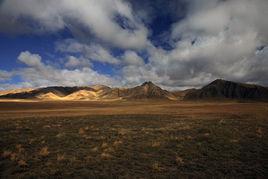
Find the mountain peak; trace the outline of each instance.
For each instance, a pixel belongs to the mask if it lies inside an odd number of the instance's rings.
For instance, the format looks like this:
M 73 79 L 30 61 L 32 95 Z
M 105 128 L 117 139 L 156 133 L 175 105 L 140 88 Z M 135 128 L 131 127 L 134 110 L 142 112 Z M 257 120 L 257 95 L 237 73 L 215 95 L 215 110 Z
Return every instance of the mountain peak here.
M 141 86 L 148 86 L 146 85 L 151 86 L 155 86 L 155 84 L 150 81 L 148 81 L 144 82 Z
M 213 85 L 213 86 L 216 85 L 222 85 L 230 82 L 231 81 L 227 81 L 222 79 L 217 79 L 213 81 L 212 82 L 205 86 L 203 87 L 207 87 Z
M 221 78 L 214 80 L 214 82 L 225 82 L 227 80 L 219 79 Z
M 228 82 L 225 80 L 221 79 L 217 79 L 211 82 L 212 83 L 219 83 Z

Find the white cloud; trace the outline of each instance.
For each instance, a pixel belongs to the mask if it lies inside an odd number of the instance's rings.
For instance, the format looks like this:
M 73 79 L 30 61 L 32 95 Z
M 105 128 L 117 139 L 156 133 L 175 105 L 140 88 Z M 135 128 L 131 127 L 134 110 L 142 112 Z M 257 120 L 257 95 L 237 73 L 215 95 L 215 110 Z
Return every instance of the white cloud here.
M 65 64 L 66 67 L 69 68 L 77 68 L 86 67 L 90 67 L 91 65 L 90 61 L 87 59 L 82 57 L 78 58 L 74 56 L 68 56 L 67 58 L 67 62 Z
M 6 81 L 10 79 L 12 76 L 13 75 L 12 72 L 4 71 L 5 70 L 0 70 L 0 83 L 2 81 Z
M 33 87 L 31 83 L 25 82 L 21 82 L 16 84 L 12 84 L 7 82 L 8 83 L 1 83 L 0 88 L 0 90 L 16 89 L 25 88 L 31 88 Z
M 143 60 L 136 52 L 132 51 L 126 51 L 122 57 L 123 60 L 126 65 L 131 65 L 140 66 L 144 65 L 144 61 Z
M 43 63 L 40 55 L 36 54 L 32 54 L 27 51 L 21 53 L 18 58 L 24 62 L 29 67 L 22 68 L 17 70 L 16 73 L 18 75 L 23 79 L 22 85 L 26 83 L 34 87 L 59 85 L 66 86 L 79 86 L 97 84 L 101 82 L 104 84 L 113 86 L 119 83 L 115 78 L 109 77 L 111 76 L 101 74 L 95 71 L 89 67 L 84 67 L 80 69 L 74 69 L 70 70 L 66 69 L 60 69 Z
M 56 84 L 74 85 L 87 84 L 93 82 L 121 85 L 136 85 L 149 80 L 166 87 L 199 87 L 217 78 L 223 78 L 243 82 L 250 82 L 268 85 L 267 77 L 268 73 L 268 21 L 267 0 L 194 0 L 188 1 L 189 5 L 187 16 L 173 25 L 169 40 L 173 49 L 167 50 L 155 46 L 147 39 L 148 31 L 134 13 L 131 7 L 126 1 L 118 0 L 79 0 L 75 1 L 67 0 L 56 1 L 26 0 L 22 3 L 17 0 L 4 1 L 0 8 L 0 21 L 9 17 L 12 28 L 17 23 L 24 25 L 24 19 L 32 19 L 34 27 L 40 31 L 57 31 L 66 27 L 71 29 L 75 27 L 91 31 L 89 35 L 90 39 L 93 35 L 102 40 L 86 40 L 82 42 L 77 39 L 69 39 L 61 41 L 56 44 L 56 50 L 70 57 L 65 65 L 69 69 L 59 69 L 43 63 L 40 55 L 23 52 L 18 59 L 30 67 L 19 70 L 25 81 L 31 81 L 35 86 Z M 90 63 L 99 62 L 118 66 L 118 73 L 122 75 L 111 77 L 99 73 L 90 68 Z M 112 48 L 117 46 L 123 51 L 121 55 L 114 55 Z M 32 26 L 20 26 L 24 31 L 33 30 Z M 144 56 L 139 56 L 141 51 L 147 53 L 148 59 L 144 62 Z M 9 29 L 6 20 L 5 25 L 1 26 L 0 31 Z M 122 18 L 120 24 L 116 20 L 118 13 Z M 264 46 L 261 50 L 257 50 L 260 46 Z
M 106 49 L 100 45 L 96 44 L 86 45 L 88 44 L 83 44 L 78 42 L 73 39 L 66 39 L 68 40 L 61 41 L 57 43 L 56 44 L 56 49 L 61 52 L 72 53 L 79 53 L 86 57 L 87 58 L 93 61 L 97 61 L 103 63 L 114 64 L 118 64 L 120 61 L 111 54 L 109 50 Z
M 32 54 L 28 51 L 24 51 L 26 52 L 21 52 L 19 56 L 18 55 L 18 60 L 29 66 L 34 67 L 42 67 L 43 65 L 41 61 L 41 56 L 37 54 Z
M 221 1 L 211 0 L 197 1 L 192 1 L 188 15 L 185 19 L 174 24 L 172 31 L 172 38 L 175 44 L 174 49 L 168 51 L 151 46 L 148 50 L 150 54 L 149 61 L 159 77 L 165 75 L 169 77 L 170 85 L 191 86 L 201 86 L 217 78 L 223 78 L 243 82 L 254 82 L 268 85 L 267 79 L 262 78 L 259 76 L 267 76 L 268 72 L 265 67 L 268 66 L 267 55 L 263 52 L 267 49 L 263 49 L 261 57 L 256 54 L 256 49 L 260 46 L 267 44 L 268 40 L 267 36 L 268 28 L 267 20 L 264 20 L 268 15 L 264 7 L 268 7 L 268 2 L 264 0 L 251 1 L 247 0 Z
M 0 22 L 5 24 L 5 26 L 1 26 L 0 31 L 10 32 L 9 29 L 17 26 L 25 31 L 33 31 L 38 33 L 47 32 L 53 32 L 58 31 L 67 27 L 70 29 L 80 26 L 93 34 L 100 39 L 111 44 L 121 48 L 130 48 L 139 49 L 145 47 L 147 43 L 147 29 L 134 15 L 131 7 L 126 1 L 120 0 L 55 0 L 48 0 L 44 1 L 40 0 L 24 0 L 23 2 L 20 0 L 4 0 L 0 6 Z M 116 20 L 116 17 L 122 17 L 121 24 Z M 132 28 L 132 29 L 121 27 L 122 23 Z M 10 21 L 6 21 L 6 19 L 11 19 Z M 85 35 L 89 37 L 89 34 Z
M 116 64 L 120 63 L 119 62 L 119 60 L 114 57 L 108 50 L 99 45 L 92 45 L 86 48 L 86 55 L 92 59 L 93 60 L 105 63 Z

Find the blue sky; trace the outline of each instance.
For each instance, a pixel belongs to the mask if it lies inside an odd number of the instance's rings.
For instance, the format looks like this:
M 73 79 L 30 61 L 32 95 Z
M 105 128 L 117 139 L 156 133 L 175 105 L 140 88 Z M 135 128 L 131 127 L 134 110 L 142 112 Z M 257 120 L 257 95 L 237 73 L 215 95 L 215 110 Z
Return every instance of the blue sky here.
M 236 81 L 268 85 L 268 49 L 267 45 L 268 39 L 268 30 L 267 15 L 268 2 L 264 0 L 235 0 L 231 1 L 213 0 L 115 0 L 79 0 L 75 2 L 68 0 L 48 1 L 34 0 L 3 0 L 0 4 L 0 89 L 47 86 L 56 85 L 68 86 L 102 84 L 113 86 L 132 86 L 140 84 L 146 81 L 152 81 L 167 89 L 182 89 L 192 87 L 199 87 L 219 78 Z

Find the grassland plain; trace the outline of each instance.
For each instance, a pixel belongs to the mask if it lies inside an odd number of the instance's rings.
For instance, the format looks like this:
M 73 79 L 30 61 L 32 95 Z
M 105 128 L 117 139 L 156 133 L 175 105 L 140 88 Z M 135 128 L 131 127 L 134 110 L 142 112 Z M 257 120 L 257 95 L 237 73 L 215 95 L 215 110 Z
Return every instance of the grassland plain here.
M 210 102 L 181 102 L 159 101 L 122 101 L 120 102 L 0 102 L 0 168 L 1 178 L 27 177 L 72 177 L 76 176 L 85 177 L 114 177 L 137 178 L 166 177 L 214 177 L 227 178 L 231 177 L 266 178 L 268 174 L 268 103 L 252 103 L 224 102 L 220 103 Z

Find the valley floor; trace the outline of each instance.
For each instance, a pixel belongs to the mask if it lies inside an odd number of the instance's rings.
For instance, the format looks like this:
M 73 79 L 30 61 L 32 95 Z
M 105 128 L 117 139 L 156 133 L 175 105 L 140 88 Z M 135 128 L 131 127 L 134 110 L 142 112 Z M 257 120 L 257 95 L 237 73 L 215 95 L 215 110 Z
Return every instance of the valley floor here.
M 0 178 L 27 177 L 72 177 L 76 176 L 95 177 L 124 177 L 128 178 L 171 177 L 267 177 L 268 171 L 268 103 L 206 102 L 143 101 L 91 102 L 54 102 L 19 101 L 15 102 L 0 102 Z

